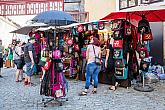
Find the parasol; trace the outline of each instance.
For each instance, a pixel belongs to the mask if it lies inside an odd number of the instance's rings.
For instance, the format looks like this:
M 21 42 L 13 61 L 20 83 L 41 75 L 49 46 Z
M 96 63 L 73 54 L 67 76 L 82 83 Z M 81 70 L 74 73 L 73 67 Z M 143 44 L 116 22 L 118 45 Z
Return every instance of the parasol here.
M 31 21 L 34 22 L 43 23 L 53 26 L 59 26 L 68 25 L 74 23 L 75 23 L 75 22 L 70 14 L 67 13 L 63 11 L 52 10 L 50 11 L 46 11 L 41 13 L 34 17 Z
M 117 12 L 113 12 L 101 19 L 104 20 L 109 20 L 118 19 L 122 18 L 132 20 L 130 21 L 134 20 L 139 21 L 143 18 L 145 18 L 150 22 L 161 22 L 165 21 L 165 15 L 164 17 L 165 11 L 165 6 L 158 6 L 160 7 L 156 6 L 145 5 L 143 6 L 139 6 L 132 8 L 131 9 L 131 10 Z
M 34 23 L 29 25 L 28 25 L 20 28 L 16 30 L 10 32 L 10 33 L 14 33 L 21 34 L 28 35 L 28 33 L 32 31 L 32 29 L 36 28 L 36 29 L 40 27 L 44 27 L 48 25 L 47 24 L 41 23 Z

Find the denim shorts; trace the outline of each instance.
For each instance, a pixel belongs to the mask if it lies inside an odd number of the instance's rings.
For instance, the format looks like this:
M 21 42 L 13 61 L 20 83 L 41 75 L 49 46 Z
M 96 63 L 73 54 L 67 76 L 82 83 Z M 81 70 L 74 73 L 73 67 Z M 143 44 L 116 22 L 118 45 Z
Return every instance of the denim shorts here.
M 34 71 L 33 68 L 35 67 L 32 67 L 32 63 L 30 62 L 25 64 L 26 66 L 26 72 L 27 76 L 32 76 Z
M 24 64 L 23 64 L 21 59 L 17 59 L 15 60 L 14 61 L 14 62 L 17 67 L 17 69 L 23 69 Z

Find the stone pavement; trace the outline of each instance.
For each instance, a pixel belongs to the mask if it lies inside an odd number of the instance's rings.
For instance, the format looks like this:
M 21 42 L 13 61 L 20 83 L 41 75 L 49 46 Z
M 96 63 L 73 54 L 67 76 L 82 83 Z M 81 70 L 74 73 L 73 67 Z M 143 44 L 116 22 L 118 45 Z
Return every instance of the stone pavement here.
M 90 93 L 86 96 L 78 96 L 78 94 L 84 87 L 84 81 L 79 81 L 69 80 L 69 84 L 68 101 L 64 102 L 62 107 L 61 105 L 60 107 L 57 103 L 50 103 L 47 107 L 43 107 L 42 100 L 41 102 L 43 96 L 39 95 L 39 91 L 40 87 L 39 80 L 38 76 L 33 76 L 33 81 L 36 85 L 37 86 L 29 87 L 25 87 L 23 86 L 23 82 L 18 82 L 20 83 L 15 82 L 15 69 L 4 69 L 2 70 L 4 78 L 0 78 L 0 110 L 165 110 L 165 81 L 162 81 L 153 85 L 155 89 L 153 92 L 140 92 L 136 91 L 132 88 L 127 89 L 123 88 L 119 88 L 115 91 L 112 91 L 108 90 L 108 85 L 100 84 L 99 85 L 97 94 L 92 94 L 91 92 L 92 87 L 91 86 Z

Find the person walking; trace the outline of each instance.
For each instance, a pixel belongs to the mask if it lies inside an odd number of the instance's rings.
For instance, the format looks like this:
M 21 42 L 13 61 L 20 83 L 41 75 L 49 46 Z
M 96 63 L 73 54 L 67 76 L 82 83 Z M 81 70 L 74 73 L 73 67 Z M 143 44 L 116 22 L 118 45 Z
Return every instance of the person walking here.
M 87 95 L 88 90 L 90 85 L 91 80 L 91 76 L 94 81 L 94 87 L 92 93 L 97 93 L 98 79 L 98 75 L 101 69 L 101 68 L 100 64 L 97 64 L 96 60 L 100 60 L 101 56 L 101 48 L 99 46 L 99 41 L 96 37 L 92 37 L 91 42 L 89 43 L 92 43 L 88 45 L 86 53 L 87 64 L 86 75 L 85 90 L 83 91 L 79 94 L 80 96 Z
M 14 50 L 13 55 L 14 62 L 17 67 L 16 76 L 16 82 L 22 81 L 23 79 L 23 70 L 24 62 L 23 53 L 24 55 L 22 48 L 22 46 L 23 42 L 18 42 L 17 45 Z M 21 76 L 21 80 L 19 80 L 19 76 Z
M 24 49 L 24 57 L 26 69 L 26 75 L 25 79 L 24 84 L 25 85 L 31 86 L 32 82 L 31 84 L 31 77 L 33 74 L 33 67 L 35 63 L 34 60 L 35 62 L 36 53 L 35 55 L 35 50 L 33 46 L 33 45 L 35 42 L 35 38 L 34 37 L 30 37 L 30 39 L 29 39 L 27 44 L 25 44 Z
M 3 66 L 3 58 L 2 53 L 3 55 L 3 49 L 4 49 L 2 45 L 2 40 L 0 40 L 0 79 L 2 77 L 1 70 L 1 69 Z

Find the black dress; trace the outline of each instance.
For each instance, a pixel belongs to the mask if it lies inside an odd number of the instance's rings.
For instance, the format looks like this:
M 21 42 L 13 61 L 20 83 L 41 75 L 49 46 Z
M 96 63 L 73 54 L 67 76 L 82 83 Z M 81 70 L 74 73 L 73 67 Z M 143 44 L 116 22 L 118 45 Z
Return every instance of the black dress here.
M 115 72 L 115 68 L 113 56 L 114 48 L 113 50 L 111 43 L 109 46 L 109 54 L 107 67 L 106 72 L 107 76 L 109 80 L 109 84 L 115 86 L 116 81 Z
M 123 57 L 126 61 L 128 59 L 128 63 L 126 67 L 127 69 L 128 67 L 128 72 L 127 76 L 128 74 L 127 79 L 119 79 L 121 80 L 118 79 L 117 81 L 121 87 L 130 87 L 131 85 L 132 72 L 131 68 L 132 69 L 133 54 L 133 52 L 132 48 L 129 47 L 129 46 L 125 46 L 124 49 Z M 129 52 L 129 59 L 128 57 L 127 59 L 127 55 Z

